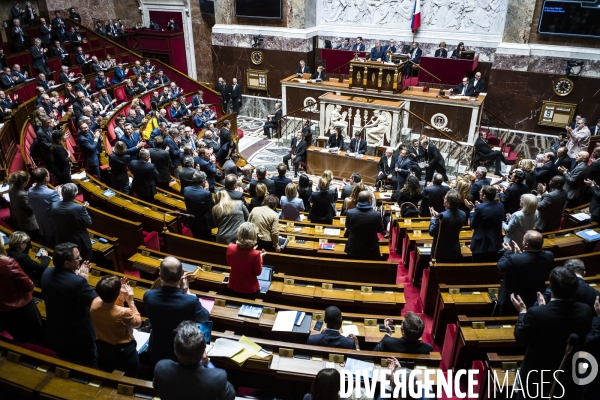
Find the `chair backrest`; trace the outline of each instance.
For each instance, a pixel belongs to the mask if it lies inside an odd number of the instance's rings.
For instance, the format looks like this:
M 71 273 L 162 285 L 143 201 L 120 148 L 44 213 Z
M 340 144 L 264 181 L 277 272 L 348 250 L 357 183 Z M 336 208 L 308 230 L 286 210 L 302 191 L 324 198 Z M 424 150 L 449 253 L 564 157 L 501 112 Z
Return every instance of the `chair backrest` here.
M 286 203 L 282 208 L 282 215 L 286 216 L 285 217 L 285 220 L 289 220 L 294 221 L 298 219 L 300 214 L 298 209 L 290 203 Z
M 118 102 L 126 102 L 128 99 L 125 91 L 125 87 L 122 85 L 114 88 L 114 95 Z
M 452 366 L 455 344 L 457 333 L 457 324 L 448 324 L 446 328 L 446 332 L 443 345 L 442 352 L 442 362 L 446 370 L 452 368 Z

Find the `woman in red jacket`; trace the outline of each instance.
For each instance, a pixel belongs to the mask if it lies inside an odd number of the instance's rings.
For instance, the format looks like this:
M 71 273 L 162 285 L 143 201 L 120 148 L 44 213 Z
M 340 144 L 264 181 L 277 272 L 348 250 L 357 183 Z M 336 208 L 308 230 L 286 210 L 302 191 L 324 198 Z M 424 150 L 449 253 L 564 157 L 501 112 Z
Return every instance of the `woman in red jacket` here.
M 13 337 L 15 341 L 22 342 L 28 342 L 42 337 L 42 324 L 41 317 L 33 299 L 32 294 L 34 287 L 33 283 L 13 258 L 7 257 L 5 249 L 0 238 L 0 330 L 7 330 Z
M 228 286 L 231 291 L 238 296 L 253 299 L 260 296 L 260 288 L 257 277 L 262 273 L 262 259 L 266 251 L 260 251 L 256 250 L 257 236 L 257 227 L 252 223 L 246 222 L 241 224 L 238 230 L 238 238 L 236 244 L 229 244 L 227 250 L 226 256 L 228 264 L 231 268 Z

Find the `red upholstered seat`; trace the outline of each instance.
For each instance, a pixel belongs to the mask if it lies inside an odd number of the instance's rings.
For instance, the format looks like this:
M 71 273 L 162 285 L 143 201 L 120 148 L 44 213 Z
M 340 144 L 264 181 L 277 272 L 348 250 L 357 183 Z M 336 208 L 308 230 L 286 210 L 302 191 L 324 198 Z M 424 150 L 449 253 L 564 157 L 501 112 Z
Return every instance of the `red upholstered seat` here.
M 29 343 L 25 343 L 20 346 L 24 348 L 50 357 L 58 358 L 57 353 L 52 350 L 45 347 Z
M 159 251 L 160 251 L 160 244 L 158 234 L 156 231 L 152 231 L 147 234 L 144 238 L 144 246 L 152 250 Z
M 479 395 L 478 399 L 483 399 L 486 387 L 487 380 L 486 377 L 487 377 L 485 364 L 479 360 L 474 360 L 471 369 L 479 371 L 477 375 L 475 375 L 475 379 L 477 383 L 474 385 L 473 392 Z
M 244 134 L 243 130 L 239 129 L 237 129 L 238 138 L 241 139 L 243 138 Z
M 488 143 L 489 144 L 496 147 L 502 147 L 503 142 L 497 137 L 492 135 L 488 135 L 487 139 Z
M 128 99 L 125 91 L 125 87 L 122 85 L 121 85 L 114 88 L 114 98 L 116 98 L 119 103 L 125 102 L 129 100 Z
M 441 366 L 443 370 L 447 370 L 452 368 L 453 357 L 456 344 L 457 332 L 457 324 L 448 324 L 446 328 L 446 332 L 443 346 L 441 354 L 442 358 L 442 362 Z

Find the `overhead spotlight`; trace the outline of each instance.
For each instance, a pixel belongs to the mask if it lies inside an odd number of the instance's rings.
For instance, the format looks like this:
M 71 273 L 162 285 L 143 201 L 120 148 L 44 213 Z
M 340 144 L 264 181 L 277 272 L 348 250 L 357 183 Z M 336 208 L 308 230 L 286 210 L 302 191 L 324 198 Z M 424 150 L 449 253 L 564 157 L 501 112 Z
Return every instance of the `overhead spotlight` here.
M 569 75 L 579 75 L 582 69 L 584 62 L 582 61 L 569 60 L 568 62 L 567 60 L 566 74 Z
M 253 36 L 253 41 L 252 48 L 257 48 L 261 46 L 263 42 L 263 38 L 262 35 L 259 34 L 258 36 Z

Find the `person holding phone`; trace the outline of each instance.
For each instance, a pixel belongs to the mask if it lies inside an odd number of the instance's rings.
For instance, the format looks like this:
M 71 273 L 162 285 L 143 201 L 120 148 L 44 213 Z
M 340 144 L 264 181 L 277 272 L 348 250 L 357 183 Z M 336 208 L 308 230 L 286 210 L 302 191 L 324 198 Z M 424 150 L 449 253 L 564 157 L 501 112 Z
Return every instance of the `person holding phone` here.
M 402 334 L 402 338 L 393 338 L 392 335 L 394 331 L 392 330 L 394 321 L 389 318 L 385 318 L 384 325 L 386 334 L 373 351 L 378 351 L 398 353 L 419 354 L 429 354 L 433 349 L 432 345 L 419 340 L 423 334 L 424 328 L 424 322 L 415 312 L 407 312 L 400 328 Z
M 20 231 L 16 231 L 9 237 L 9 245 L 8 256 L 16 260 L 23 270 L 36 286 L 39 286 L 42 274 L 48 266 L 51 260 L 45 248 L 41 248 L 36 256 L 39 261 L 32 259 L 29 254 L 29 250 L 31 249 L 31 239 L 27 233 Z

